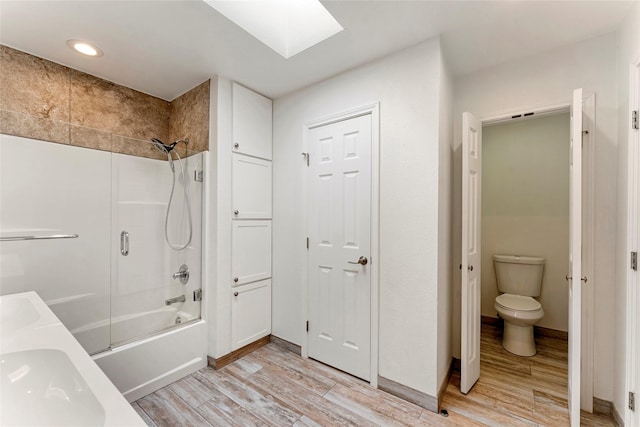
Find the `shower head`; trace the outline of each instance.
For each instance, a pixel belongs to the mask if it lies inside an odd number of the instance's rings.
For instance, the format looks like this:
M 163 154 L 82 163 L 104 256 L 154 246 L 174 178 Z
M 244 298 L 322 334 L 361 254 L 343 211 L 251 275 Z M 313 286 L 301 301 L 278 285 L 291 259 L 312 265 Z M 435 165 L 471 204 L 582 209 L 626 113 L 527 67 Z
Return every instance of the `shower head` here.
M 151 138 L 151 141 L 155 148 L 162 152 L 162 153 L 167 154 L 174 148 L 174 146 L 165 144 L 160 140 L 156 138 Z
M 175 172 L 172 156 L 170 152 L 175 146 L 177 142 L 170 145 L 166 145 L 160 140 L 156 138 L 152 138 L 151 141 L 155 148 L 162 153 L 166 155 L 172 172 Z
M 167 154 L 175 148 L 177 144 L 182 143 L 188 144 L 189 140 L 187 139 L 183 139 L 177 140 L 170 144 L 165 144 L 160 140 L 157 138 L 151 138 L 151 140 L 155 147 L 162 152 L 166 154 Z

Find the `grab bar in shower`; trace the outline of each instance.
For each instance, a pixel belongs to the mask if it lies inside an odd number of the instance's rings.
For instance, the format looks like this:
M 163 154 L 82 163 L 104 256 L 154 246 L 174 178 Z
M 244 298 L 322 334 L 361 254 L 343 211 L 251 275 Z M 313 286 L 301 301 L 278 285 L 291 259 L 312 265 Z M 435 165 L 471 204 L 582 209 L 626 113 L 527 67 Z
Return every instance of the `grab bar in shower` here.
M 68 239 L 77 238 L 80 236 L 77 234 L 66 234 L 68 235 L 61 234 L 56 235 L 24 236 L 0 237 L 0 241 L 15 241 L 38 240 L 61 239 Z

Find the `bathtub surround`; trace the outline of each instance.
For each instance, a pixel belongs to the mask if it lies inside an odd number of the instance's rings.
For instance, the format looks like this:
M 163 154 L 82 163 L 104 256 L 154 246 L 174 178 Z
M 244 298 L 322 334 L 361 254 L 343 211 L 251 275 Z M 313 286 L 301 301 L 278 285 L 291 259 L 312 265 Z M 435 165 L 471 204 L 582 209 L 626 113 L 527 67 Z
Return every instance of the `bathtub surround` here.
M 0 242 L 0 278 L 3 294 L 34 290 L 41 296 L 129 401 L 134 400 L 206 365 L 206 323 L 200 320 L 200 302 L 194 301 L 193 293 L 201 288 L 202 183 L 188 179 L 193 220 L 193 237 L 190 247 L 180 252 L 169 250 L 164 238 L 164 218 L 171 182 L 171 173 L 166 159 L 157 160 L 0 134 L 0 228 L 3 234 L 79 234 L 77 239 Z M 187 178 L 203 168 L 206 152 L 190 156 L 183 162 Z M 187 285 L 171 278 L 183 263 L 188 265 L 191 275 Z M 130 233 L 130 250 L 127 256 L 121 255 L 119 234 L 124 230 Z M 166 307 L 165 300 L 184 295 L 186 302 Z M 173 207 L 172 219 L 181 213 L 179 202 Z M 182 200 L 182 185 L 177 185 L 175 199 Z M 170 226 L 170 233 L 177 230 L 178 226 Z
M 166 142 L 184 138 L 190 139 L 189 151 L 198 152 L 208 150 L 209 116 L 209 80 L 170 102 L 125 87 L 17 50 L 0 44 L 0 133 L 77 146 L 143 157 L 161 159 L 165 157 L 147 143 L 153 136 Z
M 209 149 L 209 118 L 210 110 L 209 106 L 210 92 L 210 79 L 170 102 L 169 125 L 169 137 L 167 142 L 170 142 L 185 138 L 189 140 L 188 150 L 192 152 L 201 152 Z
M 209 135 L 209 80 L 169 102 L 4 46 L 0 46 L 0 124 L 2 233 L 30 230 L 34 234 L 43 234 L 47 229 L 80 234 L 79 239 L 1 243 L 2 293 L 36 290 L 108 376 L 128 400 L 134 400 L 206 365 L 206 324 L 200 319 L 200 303 L 193 300 L 192 293 L 201 288 L 202 183 L 188 179 L 193 219 L 193 239 L 189 248 L 180 252 L 170 251 L 164 241 L 164 215 L 171 185 L 171 175 L 166 156 L 155 149 L 149 141 L 153 136 L 167 142 L 188 137 L 190 144 L 177 150 L 184 157 L 185 177 L 192 177 L 194 170 L 203 170 Z M 186 286 L 170 278 L 183 263 L 189 266 L 192 275 Z M 131 250 L 127 257 L 120 255 L 119 237 L 122 230 L 129 231 Z M 185 295 L 186 302 L 171 307 L 165 306 L 165 300 Z M 182 203 L 174 202 L 172 218 L 178 218 Z M 182 186 L 177 184 L 175 200 L 182 200 Z M 178 222 L 174 219 L 170 232 L 176 233 Z M 75 271 L 70 277 L 64 271 Z

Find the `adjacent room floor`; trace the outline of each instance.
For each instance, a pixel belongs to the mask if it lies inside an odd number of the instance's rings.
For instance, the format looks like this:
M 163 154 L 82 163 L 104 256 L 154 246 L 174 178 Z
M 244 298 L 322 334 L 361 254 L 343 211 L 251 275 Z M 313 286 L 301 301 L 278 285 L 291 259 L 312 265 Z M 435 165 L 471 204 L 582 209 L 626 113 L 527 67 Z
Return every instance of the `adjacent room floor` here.
M 205 368 L 133 403 L 136 410 L 150 426 L 330 426 L 345 425 L 368 426 L 428 426 L 432 425 L 507 426 L 568 426 L 568 413 L 566 407 L 567 369 L 567 340 L 543 337 L 537 340 L 538 354 L 530 358 L 522 358 L 509 354 L 500 346 L 501 328 L 482 325 L 481 378 L 468 395 L 462 395 L 459 390 L 459 374 L 453 373 L 442 407 L 448 411 L 448 417 L 430 412 L 379 390 L 373 389 L 365 382 L 309 359 L 303 359 L 273 342 L 219 370 Z M 609 417 L 583 414 L 582 425 L 595 426 L 614 426 Z

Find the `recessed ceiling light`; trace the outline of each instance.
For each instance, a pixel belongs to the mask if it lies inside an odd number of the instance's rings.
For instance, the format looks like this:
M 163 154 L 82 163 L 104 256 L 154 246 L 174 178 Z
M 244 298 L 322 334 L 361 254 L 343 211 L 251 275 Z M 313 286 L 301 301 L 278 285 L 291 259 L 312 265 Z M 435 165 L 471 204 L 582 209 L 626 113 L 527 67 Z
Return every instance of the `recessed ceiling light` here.
M 284 57 L 289 58 L 343 30 L 344 29 L 318 0 L 254 0 L 240 1 L 218 0 L 203 0 L 209 5 L 266 45 Z
M 66 42 L 69 47 L 78 52 L 86 56 L 99 57 L 103 56 L 103 51 L 96 46 L 84 41 L 71 39 Z

